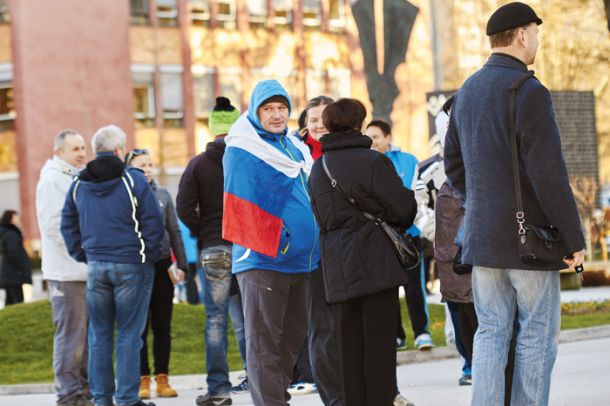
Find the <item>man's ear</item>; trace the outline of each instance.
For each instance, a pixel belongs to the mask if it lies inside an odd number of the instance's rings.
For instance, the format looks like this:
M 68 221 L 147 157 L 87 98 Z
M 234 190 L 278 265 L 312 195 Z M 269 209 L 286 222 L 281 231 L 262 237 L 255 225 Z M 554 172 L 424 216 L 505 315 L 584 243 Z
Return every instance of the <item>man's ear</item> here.
M 124 149 L 119 147 L 120 148 L 116 148 L 113 152 L 116 156 L 122 160 L 124 159 Z
M 518 32 L 518 41 L 520 45 L 524 48 L 527 46 L 527 34 L 525 29 L 520 29 Z

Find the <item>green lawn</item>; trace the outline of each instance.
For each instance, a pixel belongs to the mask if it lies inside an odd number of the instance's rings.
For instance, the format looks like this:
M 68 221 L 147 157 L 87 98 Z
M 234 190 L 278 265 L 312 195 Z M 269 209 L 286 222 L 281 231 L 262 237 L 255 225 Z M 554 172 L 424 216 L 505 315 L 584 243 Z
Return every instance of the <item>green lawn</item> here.
M 52 382 L 53 378 L 52 362 L 53 336 L 53 328 L 50 305 L 46 300 L 32 303 L 11 306 L 0 311 L 0 384 L 43 382 Z M 204 328 L 205 317 L 203 306 L 175 305 L 174 309 L 172 353 L 170 367 L 172 375 L 205 373 Z M 610 324 L 610 301 L 592 304 L 562 305 L 562 329 L 569 329 Z M 444 308 L 439 305 L 430 305 L 431 331 L 436 346 L 444 346 Z M 229 365 L 231 370 L 238 370 L 242 368 L 241 361 L 233 333 L 230 329 L 229 338 Z M 407 344 L 409 349 L 413 349 L 413 336 L 404 300 L 401 300 L 403 324 L 407 333 Z

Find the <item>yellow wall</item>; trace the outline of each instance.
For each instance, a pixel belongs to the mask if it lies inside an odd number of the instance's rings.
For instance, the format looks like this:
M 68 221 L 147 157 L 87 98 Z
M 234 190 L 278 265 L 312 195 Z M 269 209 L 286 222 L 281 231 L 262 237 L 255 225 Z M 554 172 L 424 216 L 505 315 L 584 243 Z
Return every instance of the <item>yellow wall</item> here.
M 10 29 L 10 25 L 6 24 L 0 24 L 0 63 L 6 63 L 11 62 L 11 42 Z
M 154 165 L 158 167 L 162 164 L 166 167 L 185 166 L 190 158 L 187 155 L 187 142 L 186 131 L 183 129 L 164 129 L 160 132 L 155 129 L 139 129 L 135 131 L 135 147 L 150 149 Z M 162 140 L 161 142 L 159 134 L 162 134 Z
M 16 134 L 14 130 L 10 130 L 6 131 L 0 131 L 0 172 L 11 171 L 17 171 L 17 162 L 16 145 L 15 141 L 16 137 Z
M 129 31 L 130 41 L 131 59 L 132 63 L 148 64 L 171 64 L 182 65 L 181 43 L 180 34 L 178 28 L 156 28 L 145 26 L 131 26 Z

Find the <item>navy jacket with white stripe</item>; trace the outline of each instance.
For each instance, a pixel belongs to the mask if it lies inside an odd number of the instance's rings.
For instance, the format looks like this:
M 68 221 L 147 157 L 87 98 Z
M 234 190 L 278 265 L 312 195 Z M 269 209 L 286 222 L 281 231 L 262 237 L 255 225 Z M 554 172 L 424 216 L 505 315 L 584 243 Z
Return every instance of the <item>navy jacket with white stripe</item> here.
M 79 262 L 102 261 L 117 263 L 147 263 L 152 264 L 160 258 L 163 231 L 162 217 L 155 196 L 141 170 L 134 168 L 126 168 L 121 160 L 111 152 L 103 152 L 98 154 L 74 180 L 68 192 L 62 213 L 61 231 L 70 255 Z

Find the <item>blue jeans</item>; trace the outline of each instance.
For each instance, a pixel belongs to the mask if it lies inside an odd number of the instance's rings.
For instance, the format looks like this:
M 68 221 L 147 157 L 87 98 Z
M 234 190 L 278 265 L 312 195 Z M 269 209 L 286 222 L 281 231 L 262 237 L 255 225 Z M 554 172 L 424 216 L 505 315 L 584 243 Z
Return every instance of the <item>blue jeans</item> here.
M 472 361 L 471 354 L 469 354 L 463 344 L 461 331 L 460 327 L 459 304 L 447 300 L 446 303 L 450 312 L 450 316 L 454 327 L 455 345 L 463 361 L 463 365 L 462 370 L 463 375 L 470 376 L 472 375 Z
M 205 277 L 205 294 L 204 299 L 206 314 L 205 339 L 206 343 L 206 360 L 208 392 L 212 395 L 230 394 L 231 385 L 228 374 L 227 353 L 228 346 L 227 333 L 227 325 L 231 279 L 231 266 L 232 250 L 230 246 L 221 245 L 205 248 L 201 251 L 201 261 Z
M 154 275 L 153 265 L 103 262 L 93 261 L 88 264 L 89 271 L 87 285 L 87 305 L 89 316 L 89 382 L 96 406 L 113 405 L 113 394 L 118 406 L 130 406 L 139 400 L 141 334 L 146 322 Z M 114 332 L 115 321 L 117 326 L 116 345 L 116 392 L 113 366 Z
M 560 292 L 559 271 L 534 271 L 510 269 L 495 269 L 474 266 L 472 277 L 474 301 L 479 324 L 474 340 L 473 367 L 473 389 L 472 406 L 503 405 L 505 389 L 504 373 L 516 313 L 518 330 L 516 342 L 515 363 L 511 395 L 511 403 L 518 405 L 547 405 L 549 400 L 550 383 L 551 373 L 557 354 L 560 325 Z

